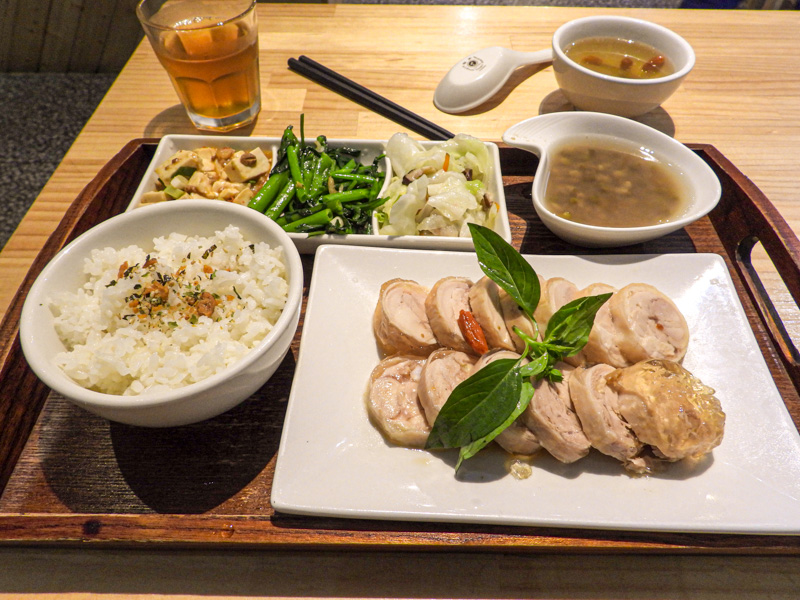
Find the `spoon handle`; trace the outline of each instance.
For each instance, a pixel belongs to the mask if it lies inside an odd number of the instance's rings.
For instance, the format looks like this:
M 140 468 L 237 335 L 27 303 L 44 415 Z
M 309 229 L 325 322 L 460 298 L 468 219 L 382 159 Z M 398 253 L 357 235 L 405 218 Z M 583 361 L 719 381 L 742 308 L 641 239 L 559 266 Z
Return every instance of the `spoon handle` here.
M 516 68 L 526 65 L 541 64 L 553 61 L 553 52 L 551 48 L 545 49 L 533 52 L 521 52 L 508 49 L 507 54 L 515 59 L 515 68 Z

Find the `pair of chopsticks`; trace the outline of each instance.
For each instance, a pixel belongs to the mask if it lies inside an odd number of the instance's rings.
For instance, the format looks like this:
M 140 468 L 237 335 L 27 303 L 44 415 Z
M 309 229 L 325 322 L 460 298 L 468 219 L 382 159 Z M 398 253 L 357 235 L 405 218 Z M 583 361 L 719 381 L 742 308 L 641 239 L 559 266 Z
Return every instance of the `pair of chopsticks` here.
M 301 55 L 299 59 L 290 58 L 288 64 L 290 69 L 323 86 L 431 140 L 444 140 L 452 138 L 454 134 L 351 80 L 305 56 Z

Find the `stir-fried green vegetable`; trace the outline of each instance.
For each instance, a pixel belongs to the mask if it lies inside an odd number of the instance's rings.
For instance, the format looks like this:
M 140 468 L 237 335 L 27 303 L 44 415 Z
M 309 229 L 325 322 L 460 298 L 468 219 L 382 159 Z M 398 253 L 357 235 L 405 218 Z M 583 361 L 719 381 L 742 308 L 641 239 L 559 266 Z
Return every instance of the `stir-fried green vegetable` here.
M 313 145 L 304 142 L 303 119 L 301 114 L 301 134 L 299 140 L 290 124 L 283 133 L 274 166 L 267 181 L 247 205 L 275 220 L 286 231 L 313 235 L 326 234 L 372 234 L 372 212 L 385 202 L 379 195 L 385 175 L 378 167 L 384 155 L 377 156 L 370 165 L 359 164 L 360 149 L 329 147 L 325 136 L 318 136 Z
M 473 456 L 510 425 L 527 407 L 533 396 L 532 381 L 545 378 L 558 382 L 563 375 L 553 366 L 561 359 L 578 353 L 587 342 L 597 311 L 610 298 L 611 293 L 577 299 L 567 304 L 557 311 L 549 321 L 541 343 L 527 336 L 515 326 L 514 331 L 527 344 L 520 359 L 503 359 L 490 363 L 457 386 L 441 409 L 426 443 L 426 448 L 460 448 L 456 471 L 463 461 Z M 480 267 L 484 273 L 510 295 L 533 322 L 533 314 L 540 297 L 539 280 L 532 266 L 498 235 L 486 227 L 470 224 L 470 229 Z

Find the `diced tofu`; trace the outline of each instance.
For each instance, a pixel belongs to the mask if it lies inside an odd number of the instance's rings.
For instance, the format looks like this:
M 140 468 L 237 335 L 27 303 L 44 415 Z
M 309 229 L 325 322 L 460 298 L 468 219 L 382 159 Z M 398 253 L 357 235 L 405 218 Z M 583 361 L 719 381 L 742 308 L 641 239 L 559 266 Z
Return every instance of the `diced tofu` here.
M 234 203 L 242 205 L 247 205 L 254 195 L 253 191 L 249 188 L 246 188 L 240 192 L 233 200 Z
M 255 179 L 269 170 L 270 166 L 270 161 L 260 148 L 256 148 L 248 152 L 240 151 L 235 153 L 233 157 L 225 167 L 225 171 L 231 181 L 236 182 L 242 182 Z
M 149 191 L 151 192 L 146 192 L 141 196 L 140 201 L 141 204 L 148 204 L 162 202 L 167 201 L 171 199 L 164 191 Z
M 198 149 L 195 151 L 200 159 L 200 163 L 199 170 L 204 172 L 215 171 L 215 148 L 208 147 L 204 147 Z
M 184 188 L 185 191 L 195 194 L 198 194 L 204 197 L 208 197 L 212 195 L 212 186 L 206 174 L 201 171 L 195 171 Z
M 156 174 L 162 182 L 167 183 L 171 181 L 174 175 L 180 168 L 185 167 L 199 169 L 201 162 L 199 157 L 196 153 L 191 151 L 181 150 L 176 153 L 156 169 Z
M 218 194 L 217 198 L 221 200 L 232 201 L 247 187 L 245 185 L 238 183 L 225 182 L 216 190 Z
M 174 188 L 180 190 L 184 190 L 189 180 L 182 175 L 177 175 L 170 180 L 170 185 Z

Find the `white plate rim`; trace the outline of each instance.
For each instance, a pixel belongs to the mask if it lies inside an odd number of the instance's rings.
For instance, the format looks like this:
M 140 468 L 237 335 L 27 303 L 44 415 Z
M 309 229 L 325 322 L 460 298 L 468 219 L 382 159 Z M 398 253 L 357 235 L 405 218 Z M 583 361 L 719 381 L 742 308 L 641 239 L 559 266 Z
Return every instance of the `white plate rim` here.
M 297 366 L 279 449 L 272 491 L 272 507 L 281 512 L 330 517 L 538 526 L 616 530 L 765 534 L 800 534 L 800 437 L 773 381 L 742 309 L 723 259 L 715 254 L 564 256 L 525 257 L 535 261 L 583 261 L 595 268 L 607 268 L 618 260 L 626 269 L 640 261 L 640 269 L 652 273 L 668 264 L 679 268 L 679 281 L 688 275 L 713 277 L 711 281 L 685 281 L 686 294 L 705 290 L 704 302 L 729 302 L 722 314 L 703 316 L 703 320 L 731 325 L 746 337 L 741 348 L 721 349 L 720 357 L 745 356 L 752 365 L 749 372 L 764 389 L 750 398 L 759 405 L 758 421 L 752 431 L 774 437 L 768 452 L 762 441 L 741 436 L 743 402 L 722 398 L 729 419 L 723 444 L 714 453 L 714 462 L 702 474 L 684 479 L 674 477 L 634 479 L 629 481 L 656 481 L 655 491 L 663 491 L 666 482 L 677 481 L 676 488 L 691 488 L 693 495 L 702 494 L 693 483 L 721 468 L 723 473 L 712 481 L 761 483 L 738 498 L 715 498 L 713 488 L 700 501 L 714 509 L 705 514 L 692 513 L 680 500 L 674 507 L 660 502 L 669 514 L 662 518 L 643 508 L 638 517 L 599 518 L 590 511 L 583 514 L 573 505 L 548 512 L 526 511 L 514 513 L 485 507 L 469 510 L 461 506 L 394 501 L 387 502 L 359 499 L 348 487 L 359 487 L 349 480 L 328 479 L 325 497 L 314 493 L 323 482 L 315 479 L 320 472 L 303 482 L 304 471 L 296 459 L 298 414 L 308 406 L 306 377 L 317 336 L 318 318 L 324 316 L 319 299 L 327 278 L 345 276 L 334 298 L 327 298 L 327 311 L 336 311 L 337 303 L 351 301 L 354 297 L 343 291 L 348 277 L 357 280 L 366 276 L 365 270 L 370 261 L 378 261 L 382 266 L 381 278 L 388 279 L 398 275 L 397 263 L 426 265 L 464 263 L 475 256 L 459 253 L 322 246 L 317 252 Z M 332 452 L 339 460 L 355 460 L 340 448 L 315 446 L 322 463 L 334 470 L 342 466 L 328 458 Z M 400 482 L 383 496 L 406 494 L 410 486 L 422 487 L 425 474 L 421 467 L 412 479 Z M 727 453 L 726 441 L 734 436 L 737 453 L 740 445 L 747 450 L 746 465 L 732 464 Z M 456 484 L 461 493 L 469 494 L 482 484 L 469 480 L 465 485 Z M 574 470 L 549 463 L 548 477 L 561 471 L 575 476 Z M 710 360 L 698 355 L 690 357 L 693 350 L 690 344 L 689 361 L 707 367 Z M 574 479 L 607 477 L 613 482 L 613 476 L 578 472 Z M 398 452 L 422 453 L 418 451 L 388 447 L 389 452 L 381 454 L 382 458 Z M 378 476 L 372 485 L 392 486 L 391 480 Z M 359 459 L 371 470 L 381 467 L 362 455 Z M 376 359 L 373 365 L 365 365 L 358 374 L 364 378 L 362 388 Z M 753 473 L 752 463 L 777 471 Z M 425 457 L 415 459 L 427 469 L 434 461 Z M 332 262 L 339 262 L 346 272 L 331 272 Z M 639 485 L 638 495 L 655 494 L 646 486 Z M 590 501 L 591 490 L 581 489 L 581 500 Z M 426 494 L 414 492 L 406 495 L 417 500 Z M 674 298 L 681 305 L 692 298 Z M 515 481 L 519 488 L 531 481 Z M 304 441 L 314 447 L 314 439 L 310 437 Z M 371 315 L 372 306 L 364 306 L 365 310 Z M 768 504 L 774 508 L 759 511 Z M 365 407 L 361 418 L 367 419 Z M 729 370 L 720 374 L 729 377 Z

